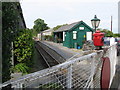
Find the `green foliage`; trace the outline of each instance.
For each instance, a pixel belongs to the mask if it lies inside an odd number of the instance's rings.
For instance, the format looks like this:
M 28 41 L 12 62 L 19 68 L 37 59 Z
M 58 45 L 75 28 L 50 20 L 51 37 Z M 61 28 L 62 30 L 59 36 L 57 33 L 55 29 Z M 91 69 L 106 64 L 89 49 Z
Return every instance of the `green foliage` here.
M 114 36 L 113 32 L 109 31 L 111 30 L 103 29 L 101 32 L 105 33 L 105 37 L 113 37 Z
M 47 35 L 45 35 L 44 38 L 45 40 L 52 41 L 53 40 L 53 36 Z
M 47 29 L 49 29 L 49 28 L 45 22 L 43 22 L 45 21 L 39 18 L 38 19 L 34 21 L 34 25 L 33 28 L 34 32 L 37 32 L 38 33 Z
M 35 37 L 37 35 L 37 31 L 33 29 L 31 29 L 32 33 L 32 37 Z
M 4 82 L 10 79 L 11 78 L 10 75 L 11 62 L 10 64 L 11 60 L 11 55 L 12 57 L 11 48 L 12 50 L 11 46 L 11 42 L 13 42 L 18 32 L 18 30 L 17 32 L 19 26 L 18 24 L 19 18 L 18 11 L 15 7 L 20 4 L 17 2 L 9 2 L 5 3 L 7 2 L 2 2 L 2 82 Z
M 27 74 L 30 68 L 24 63 L 20 63 L 16 65 L 14 65 L 16 66 L 12 68 L 13 73 L 14 72 L 19 72 L 17 73 L 22 72 L 23 74 Z
M 120 37 L 120 34 L 111 32 L 110 30 L 105 29 L 101 30 L 103 29 L 97 29 L 102 31 L 101 32 L 105 33 L 105 37 Z
M 17 36 L 15 42 L 14 40 L 14 45 L 15 49 L 14 50 L 14 54 L 16 58 L 17 64 L 16 63 L 15 69 L 16 67 L 16 66 L 19 67 L 19 66 L 22 67 L 20 66 L 21 64 L 20 63 L 24 63 L 26 64 L 22 64 L 23 65 L 21 66 L 25 66 L 21 68 L 18 68 L 16 70 L 24 72 L 22 73 L 27 73 L 25 72 L 29 73 L 29 70 L 25 68 L 27 67 L 30 67 L 32 64 L 32 60 L 33 50 L 33 46 L 34 44 L 32 38 L 32 31 L 28 29 L 24 29 L 26 30 L 21 30 L 21 31 L 18 36 L 18 38 Z
M 116 33 L 118 34 L 114 34 L 114 37 L 120 37 L 120 34 Z
M 64 24 L 62 25 L 58 25 L 52 29 L 54 30 L 54 31 L 58 29 L 63 26 L 67 25 L 69 24 Z

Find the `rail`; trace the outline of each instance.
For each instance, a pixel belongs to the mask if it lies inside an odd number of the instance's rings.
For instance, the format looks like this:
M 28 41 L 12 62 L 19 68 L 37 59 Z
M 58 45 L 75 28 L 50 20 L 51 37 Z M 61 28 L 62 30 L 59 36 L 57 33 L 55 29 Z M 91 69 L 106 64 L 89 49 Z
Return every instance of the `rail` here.
M 54 66 L 50 68 L 33 73 L 26 75 L 16 80 L 12 81 L 11 80 L 2 84 L 0 87 L 5 87 L 9 85 L 11 85 L 12 88 L 32 88 L 47 89 L 51 90 L 62 89 L 67 89 L 71 88 L 73 89 L 90 88 L 100 88 L 101 86 L 100 82 L 101 80 L 101 71 L 103 62 L 104 61 L 100 59 L 105 56 L 109 56 L 109 58 L 113 61 L 115 61 L 114 64 L 111 64 L 115 67 L 116 57 L 116 46 L 114 45 L 110 47 L 106 50 L 106 52 L 103 51 L 105 50 L 101 50 L 87 55 L 81 56 L 81 57 L 70 60 L 67 61 L 61 64 Z M 112 75 L 111 78 L 113 78 L 113 77 L 115 73 L 110 74 Z M 113 72 L 116 70 L 114 69 L 116 68 L 112 69 Z M 112 79 L 110 80 L 112 81 Z M 112 54 L 113 53 L 115 54 Z
M 52 47 L 51 49 L 48 45 L 47 47 L 47 44 L 44 44 L 44 43 L 40 41 L 38 42 L 41 47 L 45 49 L 44 50 L 51 54 L 53 57 L 54 55 L 54 57 L 58 62 L 62 63 L 66 61 L 66 59 L 59 54 L 58 55 L 58 51 L 57 53 Z
M 55 66 L 56 65 L 61 63 L 55 58 L 53 57 L 55 56 L 51 55 L 51 53 L 47 51 L 42 47 L 39 45 L 39 42 L 36 42 L 35 45 L 36 48 L 39 53 L 43 58 L 49 68 L 50 67 Z

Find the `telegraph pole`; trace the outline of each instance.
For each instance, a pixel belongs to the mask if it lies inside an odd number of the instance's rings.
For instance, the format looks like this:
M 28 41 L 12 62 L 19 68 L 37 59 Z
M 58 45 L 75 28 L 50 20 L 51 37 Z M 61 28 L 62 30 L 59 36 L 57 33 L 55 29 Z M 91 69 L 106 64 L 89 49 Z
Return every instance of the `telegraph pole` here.
M 112 15 L 111 17 L 111 33 L 112 31 Z

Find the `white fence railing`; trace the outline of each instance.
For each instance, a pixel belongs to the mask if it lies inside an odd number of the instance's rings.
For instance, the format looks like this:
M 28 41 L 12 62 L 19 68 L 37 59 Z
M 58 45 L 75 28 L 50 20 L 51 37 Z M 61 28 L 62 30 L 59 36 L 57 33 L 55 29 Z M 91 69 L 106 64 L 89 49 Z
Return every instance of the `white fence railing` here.
M 75 89 L 84 88 L 100 88 L 100 81 L 102 62 L 101 58 L 102 58 L 104 54 L 103 50 L 92 53 L 75 59 L 67 61 L 63 63 L 52 67 L 48 69 L 43 70 L 30 74 L 24 76 L 14 81 L 9 81 L 2 84 L 1 87 L 5 87 L 6 86 L 11 85 L 12 88 L 33 88 L 48 89 L 52 90 L 61 89 L 66 89 L 71 88 Z M 105 53 L 108 53 L 104 55 L 108 55 L 111 59 L 112 60 L 115 56 L 116 58 L 115 54 L 111 55 L 109 54 L 116 52 L 116 50 L 115 45 L 112 46 L 108 48 L 110 49 Z M 114 68 L 113 72 L 115 70 Z M 113 76 L 115 75 L 113 74 L 112 74 Z M 115 62 L 114 65 L 115 67 Z M 110 51 L 111 50 L 113 51 Z M 112 76 L 111 77 L 112 79 Z
M 110 85 L 111 85 L 113 78 L 115 74 L 116 69 L 116 65 L 118 62 L 117 58 L 117 54 L 116 43 L 112 45 L 108 47 L 108 48 L 106 52 L 105 54 L 104 52 L 104 57 L 109 57 L 110 61 L 110 70 L 111 68 L 110 73 Z

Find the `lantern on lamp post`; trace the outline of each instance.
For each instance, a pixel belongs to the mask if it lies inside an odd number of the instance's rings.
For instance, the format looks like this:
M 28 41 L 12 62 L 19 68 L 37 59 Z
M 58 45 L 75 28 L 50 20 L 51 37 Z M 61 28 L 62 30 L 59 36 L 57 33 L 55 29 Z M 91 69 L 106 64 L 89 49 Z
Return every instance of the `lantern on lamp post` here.
M 91 21 L 92 25 L 96 32 L 96 28 L 98 28 L 100 22 L 100 18 L 99 20 L 95 14 L 94 20 L 93 18 Z

